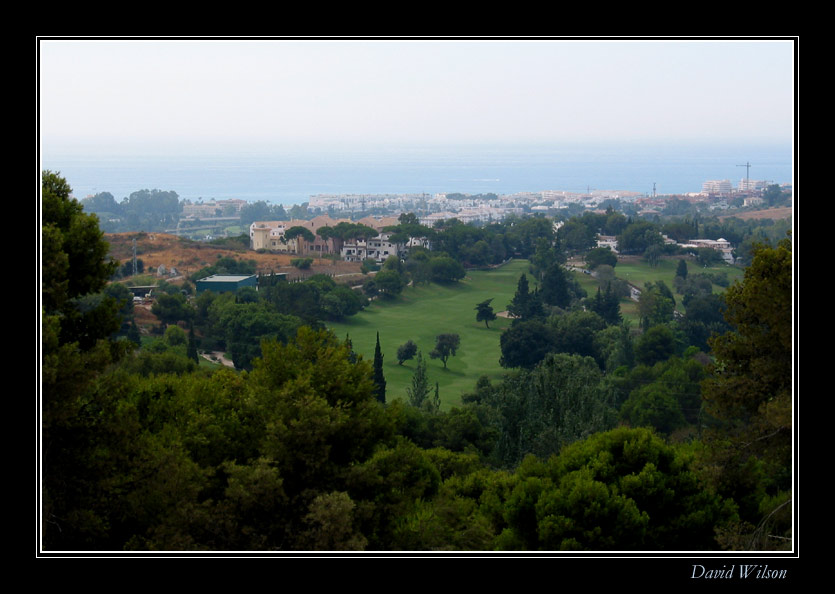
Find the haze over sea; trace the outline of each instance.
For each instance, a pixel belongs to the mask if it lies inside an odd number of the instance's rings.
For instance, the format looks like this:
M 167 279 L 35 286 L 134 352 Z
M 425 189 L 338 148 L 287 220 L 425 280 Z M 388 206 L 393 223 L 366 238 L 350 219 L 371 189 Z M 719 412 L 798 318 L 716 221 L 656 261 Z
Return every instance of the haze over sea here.
M 780 183 L 793 183 L 792 146 L 728 144 L 715 145 L 699 144 L 664 145 L 654 144 L 559 146 L 380 147 L 376 148 L 284 148 L 175 151 L 171 150 L 115 151 L 42 148 L 42 168 L 60 172 L 69 182 L 77 199 L 100 192 L 110 192 L 117 201 L 140 189 L 174 190 L 181 199 L 199 200 L 239 198 L 251 202 L 261 200 L 286 206 L 307 202 L 313 194 L 495 193 L 506 194 L 552 190 L 579 192 L 590 190 L 616 190 L 652 194 L 654 184 L 658 194 L 680 194 L 700 191 L 705 179 L 729 179 L 736 187 L 746 176 L 746 163 L 750 163 L 749 179 Z

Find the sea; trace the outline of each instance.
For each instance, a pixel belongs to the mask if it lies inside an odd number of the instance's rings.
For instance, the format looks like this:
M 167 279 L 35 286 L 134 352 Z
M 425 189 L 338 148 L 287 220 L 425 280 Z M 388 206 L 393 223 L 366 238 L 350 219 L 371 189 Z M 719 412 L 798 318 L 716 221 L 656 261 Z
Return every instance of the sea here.
M 771 144 L 683 144 L 455 146 L 426 146 L 313 148 L 273 147 L 245 150 L 177 150 L 105 151 L 94 148 L 53 150 L 42 146 L 41 168 L 61 173 L 73 189 L 73 195 L 79 199 L 102 192 L 110 192 L 118 202 L 137 190 L 175 191 L 182 200 L 240 199 L 250 202 L 262 201 L 287 206 L 308 202 L 311 196 L 326 194 L 426 194 L 449 193 L 509 195 L 522 192 L 561 191 L 569 192 L 608 191 L 636 192 L 642 195 L 699 193 L 705 180 L 730 180 L 735 188 L 746 178 L 781 184 L 794 183 L 794 155 L 792 146 Z

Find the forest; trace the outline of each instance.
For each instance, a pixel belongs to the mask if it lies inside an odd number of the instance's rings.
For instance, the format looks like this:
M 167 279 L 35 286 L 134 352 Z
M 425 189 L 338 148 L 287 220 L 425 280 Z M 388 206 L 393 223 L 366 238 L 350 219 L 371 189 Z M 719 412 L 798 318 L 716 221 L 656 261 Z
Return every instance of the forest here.
M 98 216 L 84 212 L 66 180 L 49 170 L 42 175 L 40 367 L 40 542 L 46 551 L 790 551 L 794 539 L 792 240 L 734 222 L 688 220 L 676 232 L 695 237 L 733 237 L 745 269 L 742 281 L 732 283 L 681 267 L 671 288 L 660 280 L 642 288 L 636 328 L 625 321 L 618 303 L 617 263 L 595 249 L 595 234 L 618 235 L 629 252 L 651 259 L 666 223 L 635 220 L 615 212 L 574 216 L 557 229 L 548 218 L 529 217 L 481 228 L 451 222 L 434 230 L 432 250 L 415 249 L 402 261 L 389 261 L 362 292 L 346 289 L 325 276 L 298 283 L 272 283 L 257 291 L 189 297 L 174 289 L 155 306 L 165 334 L 139 349 L 126 295 L 116 282 L 121 263 L 110 260 Z M 417 374 L 406 399 L 387 398 L 377 360 L 358 355 L 349 339 L 328 331 L 324 322 L 356 315 L 371 297 L 393 300 L 406 283 L 459 283 L 466 268 L 492 265 L 512 258 L 528 259 L 531 274 L 521 275 L 509 310 L 514 318 L 501 336 L 502 380 L 479 379 L 458 405 L 441 409 L 432 388 Z M 602 270 L 600 288 L 590 295 L 565 269 L 567 258 L 584 258 L 589 268 Z M 206 368 L 196 363 L 197 342 L 231 352 L 236 368 Z M 474 321 L 491 324 L 490 302 L 472 303 Z M 454 357 L 453 340 L 437 345 L 439 356 Z M 689 260 L 695 270 L 709 254 L 701 253 Z

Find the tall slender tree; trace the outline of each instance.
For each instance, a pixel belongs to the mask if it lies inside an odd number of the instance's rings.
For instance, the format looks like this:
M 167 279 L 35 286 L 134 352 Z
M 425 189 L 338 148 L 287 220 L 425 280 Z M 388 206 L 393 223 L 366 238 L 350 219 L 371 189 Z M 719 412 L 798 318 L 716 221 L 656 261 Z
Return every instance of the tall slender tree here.
M 377 332 L 374 358 L 373 365 L 373 378 L 375 386 L 375 392 L 377 400 L 385 405 L 386 399 L 386 382 L 383 371 L 383 360 L 384 356 L 381 351 L 379 336 L 379 332 Z
M 420 351 L 418 351 L 416 359 L 416 366 L 411 381 L 411 385 L 406 388 L 409 403 L 414 407 L 422 409 L 426 401 L 431 390 L 426 363 Z
M 198 355 L 196 339 L 194 331 L 194 326 L 192 321 L 189 325 L 188 341 L 187 352 L 188 357 L 194 361 L 195 363 L 199 363 L 199 355 Z
M 439 382 L 436 381 L 435 386 L 433 399 L 431 401 L 431 408 L 432 412 L 439 412 L 440 408 Z

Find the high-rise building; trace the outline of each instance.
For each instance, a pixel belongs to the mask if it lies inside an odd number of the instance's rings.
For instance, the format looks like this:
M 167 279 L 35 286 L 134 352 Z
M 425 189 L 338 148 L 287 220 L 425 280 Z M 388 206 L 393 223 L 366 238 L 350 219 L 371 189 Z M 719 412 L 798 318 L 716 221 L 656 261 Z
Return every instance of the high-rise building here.
M 730 194 L 733 189 L 730 180 L 708 180 L 703 183 L 702 190 L 703 193 L 712 194 Z

